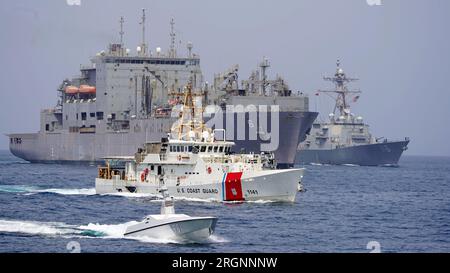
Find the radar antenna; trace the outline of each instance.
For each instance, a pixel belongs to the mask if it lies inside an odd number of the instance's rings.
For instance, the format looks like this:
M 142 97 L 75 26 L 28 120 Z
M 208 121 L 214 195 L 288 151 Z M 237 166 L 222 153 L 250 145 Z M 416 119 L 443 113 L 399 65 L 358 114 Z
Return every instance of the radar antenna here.
M 337 94 L 337 97 L 332 97 L 335 101 L 335 106 L 332 114 L 336 114 L 336 111 L 339 110 L 340 115 L 345 117 L 350 115 L 350 107 L 347 99 L 350 94 L 358 94 L 362 92 L 359 90 L 348 90 L 347 83 L 359 80 L 356 78 L 351 78 L 347 77 L 343 70 L 340 66 L 340 60 L 337 60 L 336 66 L 337 66 L 335 75 L 332 77 L 324 77 L 323 79 L 326 81 L 332 81 L 335 85 L 335 90 L 320 90 L 317 92 L 324 93 L 333 93 Z M 359 96 L 353 97 L 355 102 Z

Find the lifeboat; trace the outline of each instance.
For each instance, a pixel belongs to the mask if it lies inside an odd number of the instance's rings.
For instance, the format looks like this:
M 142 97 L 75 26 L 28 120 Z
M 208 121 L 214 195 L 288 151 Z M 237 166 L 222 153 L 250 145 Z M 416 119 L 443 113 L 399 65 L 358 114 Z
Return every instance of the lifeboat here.
M 79 88 L 75 86 L 67 86 L 65 89 L 65 93 L 68 94 L 75 94 L 79 92 Z
M 96 87 L 94 86 L 84 85 L 80 85 L 79 92 L 82 94 L 95 94 L 96 92 Z

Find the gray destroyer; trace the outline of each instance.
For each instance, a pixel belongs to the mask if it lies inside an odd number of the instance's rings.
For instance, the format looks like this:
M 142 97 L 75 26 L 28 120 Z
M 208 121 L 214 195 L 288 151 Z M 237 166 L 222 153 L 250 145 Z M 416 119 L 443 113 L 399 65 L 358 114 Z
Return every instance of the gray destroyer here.
M 315 122 L 310 130 L 306 139 L 298 147 L 298 151 L 296 160 L 296 164 L 330 164 L 341 165 L 348 164 L 364 166 L 397 166 L 400 157 L 407 148 L 409 142 L 409 138 L 397 141 L 393 141 L 383 138 L 375 138 L 369 131 L 369 125 L 365 124 L 361 116 L 355 116 L 350 110 L 349 101 L 349 97 L 353 97 L 352 101 L 356 102 L 360 95 L 361 91 L 357 90 L 348 90 L 347 83 L 355 81 L 358 79 L 347 77 L 340 65 L 339 60 L 337 63 L 337 69 L 334 77 L 325 77 L 324 80 L 333 82 L 336 89 L 325 91 L 318 91 L 318 93 L 325 93 L 331 96 L 336 93 L 334 111 L 329 116 L 329 122 Z
M 227 139 L 235 142 L 234 152 L 248 152 L 261 153 L 261 145 L 270 142 L 275 129 L 283 133 L 282 140 L 272 151 L 275 155 L 279 167 L 288 167 L 293 165 L 297 146 L 318 114 L 309 110 L 309 100 L 307 96 L 293 93 L 281 77 L 271 80 L 266 77 L 266 70 L 269 66 L 267 59 L 262 62 L 258 71 L 253 72 L 249 79 L 239 82 L 237 65 L 228 71 L 216 75 L 212 86 L 204 81 L 200 65 L 200 57 L 192 52 L 193 43 L 187 42 L 187 56 L 178 56 L 174 28 L 171 20 L 170 46 L 167 52 L 163 52 L 160 47 L 150 52 L 145 39 L 145 13 L 143 9 L 141 22 L 142 30 L 142 42 L 137 48 L 137 55 L 132 55 L 130 50 L 125 47 L 123 40 L 123 17 L 120 21 L 120 42 L 110 44 L 108 50 L 97 53 L 88 65 L 81 66 L 79 76 L 71 79 L 65 79 L 58 88 L 58 101 L 55 107 L 40 111 L 40 130 L 36 133 L 18 133 L 8 134 L 10 141 L 10 150 L 15 156 L 31 162 L 52 163 L 93 163 L 102 161 L 103 156 L 131 156 L 144 143 L 162 140 L 178 117 L 172 113 L 172 109 L 179 103 L 183 86 L 190 82 L 197 93 L 202 92 L 205 105 L 213 105 L 224 110 L 218 114 L 223 115 L 222 124 L 215 122 L 215 129 L 225 129 L 233 135 L 227 135 Z M 256 107 L 256 119 L 253 123 L 252 105 L 279 105 L 278 119 L 273 123 L 271 118 L 266 118 L 267 124 L 260 120 L 260 109 Z M 244 110 L 226 107 L 242 105 Z M 218 112 L 213 112 L 207 120 L 217 116 Z M 239 130 L 244 130 L 243 138 L 238 137 Z M 231 114 L 233 122 L 225 122 Z M 240 115 L 245 119 L 240 122 Z

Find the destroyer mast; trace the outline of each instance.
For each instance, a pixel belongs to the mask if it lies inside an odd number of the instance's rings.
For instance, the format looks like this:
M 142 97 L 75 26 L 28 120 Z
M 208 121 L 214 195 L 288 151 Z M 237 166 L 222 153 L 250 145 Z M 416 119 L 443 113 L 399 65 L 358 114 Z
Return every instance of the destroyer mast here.
M 346 85 L 347 83 L 352 82 L 360 80 L 356 78 L 351 78 L 347 77 L 342 68 L 340 68 L 340 60 L 337 60 L 336 66 L 337 64 L 336 72 L 334 77 L 322 77 L 326 81 L 331 81 L 335 86 L 335 90 L 319 90 L 318 93 L 326 93 L 335 100 L 335 104 L 333 112 L 334 116 L 337 110 L 339 110 L 340 117 L 341 116 L 347 117 L 350 113 L 350 106 L 348 102 L 347 103 L 347 98 L 352 94 L 358 94 L 362 92 L 359 90 L 349 90 Z M 354 103 L 360 97 L 356 95 L 353 99 Z M 331 93 L 337 94 L 337 97 L 332 97 L 330 94 Z

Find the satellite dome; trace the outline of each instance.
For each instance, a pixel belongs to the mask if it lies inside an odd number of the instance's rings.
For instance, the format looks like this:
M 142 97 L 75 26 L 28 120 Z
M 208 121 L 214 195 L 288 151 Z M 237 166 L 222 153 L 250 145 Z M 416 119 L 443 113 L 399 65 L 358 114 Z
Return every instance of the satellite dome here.
M 209 139 L 210 134 L 209 133 L 208 131 L 204 131 L 202 132 L 202 136 L 205 140 Z

